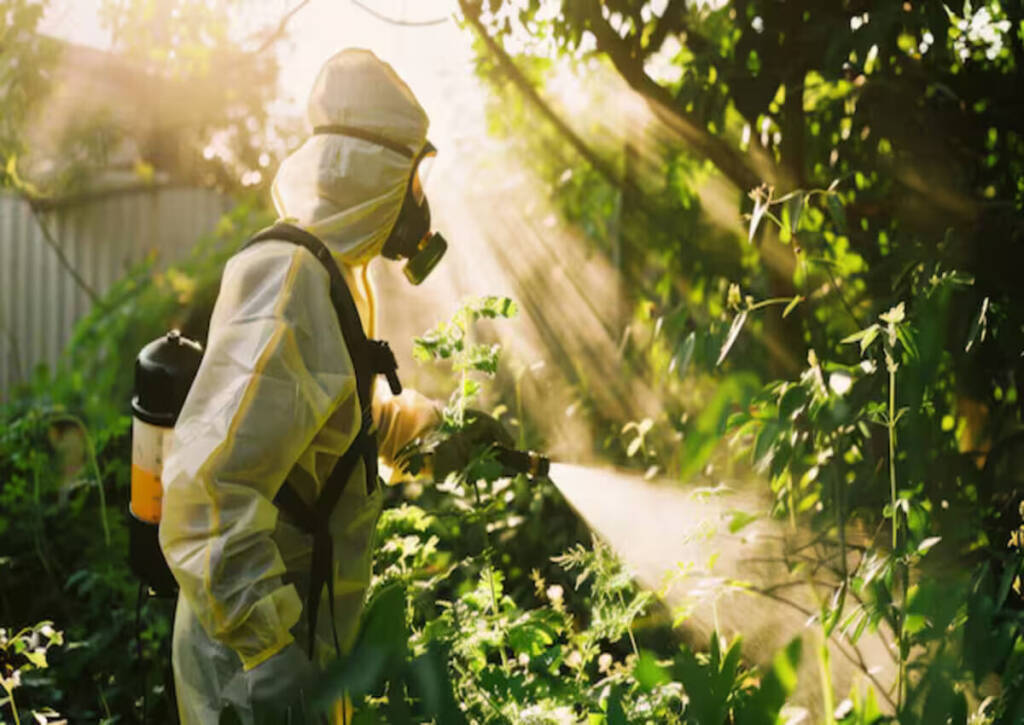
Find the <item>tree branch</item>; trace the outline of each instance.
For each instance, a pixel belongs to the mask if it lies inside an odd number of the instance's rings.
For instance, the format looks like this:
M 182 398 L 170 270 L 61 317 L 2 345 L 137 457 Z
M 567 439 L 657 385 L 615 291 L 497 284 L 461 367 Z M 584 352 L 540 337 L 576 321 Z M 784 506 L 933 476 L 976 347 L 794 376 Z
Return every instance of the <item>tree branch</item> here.
M 285 14 L 279 21 L 274 29 L 255 50 L 251 51 L 252 54 L 259 54 L 266 50 L 273 44 L 284 37 L 287 31 L 287 26 L 292 17 L 309 4 L 310 0 L 300 0 L 300 2 Z
M 21 193 L 22 198 L 27 202 L 47 244 L 51 247 L 59 262 L 65 269 L 79 288 L 87 295 L 92 303 L 96 304 L 99 300 L 99 295 L 85 280 L 74 266 L 69 261 L 62 247 L 51 233 L 41 213 L 41 209 L 28 195 Z
M 448 22 L 448 16 L 429 20 L 415 21 L 411 21 L 389 17 L 364 4 L 359 0 L 350 0 L 351 3 L 379 20 L 395 26 L 412 27 L 419 27 L 437 25 Z
M 787 80 L 785 87 L 785 97 L 782 116 L 782 131 L 781 154 L 783 175 L 788 176 L 789 187 L 782 190 L 787 191 L 793 188 L 801 188 L 806 185 L 805 150 L 806 145 L 803 82 L 803 77 Z
M 745 192 L 758 186 L 764 181 L 765 173 L 759 173 L 752 168 L 751 159 L 744 156 L 722 139 L 713 135 L 705 129 L 703 122 L 679 108 L 669 91 L 657 83 L 646 74 L 642 60 L 633 53 L 630 47 L 602 17 L 599 0 L 580 0 L 588 9 L 589 29 L 595 36 L 598 50 L 606 55 L 629 85 L 646 99 L 654 114 L 674 131 L 699 155 L 712 162 L 724 176 Z M 770 180 L 770 169 L 765 169 Z
M 691 35 L 690 29 L 683 20 L 686 4 L 685 0 L 670 0 L 649 39 L 645 49 L 649 53 L 658 51 L 670 33 L 686 32 L 689 39 Z
M 479 17 L 479 7 L 470 5 L 470 0 L 459 0 L 459 4 L 465 17 L 497 61 L 500 68 L 516 87 L 541 113 L 585 160 L 608 182 L 625 193 L 630 193 L 647 213 L 658 215 L 659 211 L 653 207 L 645 194 L 631 182 L 623 178 L 616 168 L 602 158 L 559 116 L 549 106 L 500 45 L 487 31 Z

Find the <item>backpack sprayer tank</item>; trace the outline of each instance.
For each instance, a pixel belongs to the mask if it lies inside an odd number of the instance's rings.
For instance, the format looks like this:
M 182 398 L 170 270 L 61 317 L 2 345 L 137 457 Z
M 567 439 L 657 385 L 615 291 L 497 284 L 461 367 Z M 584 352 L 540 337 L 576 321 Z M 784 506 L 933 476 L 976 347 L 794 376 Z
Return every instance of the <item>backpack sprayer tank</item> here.
M 158 535 L 163 491 L 161 479 L 164 461 L 171 443 L 173 428 L 198 369 L 202 356 L 202 346 L 173 330 L 167 334 L 149 343 L 140 352 L 135 363 L 132 434 L 131 501 L 129 506 L 130 564 L 134 574 L 160 596 L 173 596 L 177 587 L 159 547 Z

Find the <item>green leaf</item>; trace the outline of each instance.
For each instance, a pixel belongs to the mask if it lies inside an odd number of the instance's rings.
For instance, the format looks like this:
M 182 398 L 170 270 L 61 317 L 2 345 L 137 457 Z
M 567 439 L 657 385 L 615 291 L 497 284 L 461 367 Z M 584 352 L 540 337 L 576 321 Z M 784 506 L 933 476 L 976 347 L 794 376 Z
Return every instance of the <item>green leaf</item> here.
M 798 669 L 802 652 L 802 640 L 797 636 L 781 651 L 773 657 L 772 667 L 762 680 L 756 691 L 742 701 L 734 713 L 735 725 L 776 725 L 780 711 L 795 689 L 798 682 Z
M 791 197 L 787 202 L 786 208 L 789 213 L 790 230 L 792 234 L 796 235 L 805 205 L 806 195 L 802 190 L 798 190 L 793 193 Z
M 607 725 L 628 725 L 628 721 L 622 705 L 622 694 L 623 686 L 620 682 L 613 686 L 605 704 L 605 711 L 607 719 Z
M 719 689 L 724 692 L 731 692 L 734 688 L 741 660 L 742 650 L 741 641 L 741 636 L 736 636 L 730 644 L 722 663 L 716 679 Z
M 487 296 L 467 303 L 466 308 L 477 316 L 489 318 L 510 318 L 514 316 L 518 313 L 518 308 L 515 302 L 511 298 L 500 296 Z
M 45 650 L 26 649 L 22 654 L 33 666 L 41 669 L 47 667 L 47 664 Z
M 736 534 L 751 523 L 757 520 L 759 516 L 739 510 L 733 510 L 726 513 L 729 518 L 729 524 L 728 529 L 731 534 Z
M 430 642 L 425 653 L 409 663 L 410 684 L 415 695 L 420 698 L 425 716 L 439 723 L 450 723 L 457 725 L 466 722 L 466 718 L 457 703 L 448 671 L 449 653 L 437 642 Z
M 980 310 L 978 314 L 974 319 L 964 348 L 965 352 L 970 352 L 976 342 L 984 342 L 987 336 L 988 322 L 989 297 L 985 297 L 982 302 Z
M 881 331 L 880 325 L 872 324 L 871 326 L 852 334 L 841 340 L 841 344 L 848 344 L 856 342 L 860 342 L 860 351 L 862 355 L 873 341 L 877 338 Z
M 860 341 L 868 332 L 872 328 L 876 327 L 876 325 L 872 325 L 871 327 L 860 330 L 847 336 L 841 340 L 841 344 L 851 344 Z
M 920 542 L 917 547 L 917 553 L 922 555 L 926 553 L 941 540 L 942 537 L 936 536 L 926 538 Z
M 774 455 L 774 450 L 777 444 L 777 440 L 780 430 L 780 426 L 774 421 L 767 421 L 758 433 L 755 441 L 753 453 L 753 460 L 755 465 L 759 465 L 767 458 Z
M 905 302 L 901 302 L 892 307 L 886 312 L 879 315 L 879 318 L 885 323 L 893 325 L 898 325 L 906 320 L 906 315 Z
M 796 414 L 803 409 L 808 399 L 808 391 L 801 385 L 789 385 L 779 401 L 778 416 L 780 421 L 786 422 L 791 421 Z
M 654 655 L 646 650 L 642 650 L 634 668 L 633 674 L 642 691 L 648 692 L 660 685 L 670 681 L 670 676 L 662 666 L 658 664 Z
M 846 234 L 847 230 L 847 221 L 843 204 L 837 195 L 829 193 L 827 197 L 827 203 L 830 215 L 837 231 L 841 234 Z
M 697 657 L 688 647 L 682 647 L 675 660 L 674 670 L 690 701 L 686 711 L 687 721 L 707 725 L 723 725 L 729 713 L 730 700 L 737 687 L 737 675 L 741 653 L 740 639 L 736 638 L 730 646 L 724 658 L 722 659 L 718 633 L 714 631 L 711 635 L 710 650 L 706 658 Z
M 901 342 L 908 358 L 915 359 L 919 357 L 919 351 L 916 340 L 913 333 L 907 325 L 898 325 L 896 328 L 897 337 Z
M 669 366 L 669 372 L 675 371 L 677 375 L 681 378 L 685 376 L 692 360 L 696 342 L 696 337 L 695 332 L 690 332 L 679 344 Z
M 755 235 L 762 219 L 768 208 L 768 200 L 763 198 L 759 195 L 755 200 L 755 205 L 751 215 L 748 234 L 748 243 L 752 243 Z
M 805 496 L 798 502 L 797 511 L 799 514 L 807 511 L 814 507 L 818 503 L 820 496 L 818 492 L 812 492 Z
M 548 646 L 554 643 L 553 637 L 548 628 L 542 624 L 530 621 L 511 627 L 507 636 L 509 646 L 518 654 L 524 653 L 532 657 L 537 656 L 544 652 Z
M 802 296 L 798 295 L 793 297 L 791 301 L 787 305 L 782 313 L 782 317 L 785 318 L 802 302 L 806 299 Z
M 404 586 L 396 582 L 385 586 L 376 593 L 366 609 L 358 641 L 349 654 L 337 660 L 329 666 L 314 689 L 313 702 L 317 707 L 328 707 L 340 694 L 347 693 L 353 697 L 372 691 L 376 686 L 396 675 L 403 669 L 407 658 L 409 635 L 406 619 L 406 596 Z
M 861 683 L 856 683 L 852 686 L 850 697 L 854 704 L 853 714 L 855 712 L 857 718 L 856 723 L 870 724 L 883 721 L 884 717 L 883 713 L 878 703 L 874 688 L 869 686 L 866 695 L 863 695 L 863 701 L 861 692 L 862 688 Z
M 748 312 L 744 310 L 735 317 L 730 328 L 729 332 L 723 345 L 716 363 L 716 366 L 721 364 L 727 355 L 729 351 L 735 342 L 746 321 Z

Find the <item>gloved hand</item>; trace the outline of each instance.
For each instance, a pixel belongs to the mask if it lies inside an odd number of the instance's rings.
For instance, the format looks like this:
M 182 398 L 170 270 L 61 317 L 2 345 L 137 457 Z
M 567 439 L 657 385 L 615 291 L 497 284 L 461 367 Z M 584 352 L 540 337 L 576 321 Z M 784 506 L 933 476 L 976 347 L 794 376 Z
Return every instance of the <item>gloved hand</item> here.
M 502 424 L 493 417 L 479 410 L 467 409 L 465 413 L 466 426 L 435 447 L 433 458 L 434 480 L 443 481 L 450 472 L 462 471 L 479 449 L 488 445 L 494 444 L 508 448 L 513 448 L 515 444 L 511 436 Z
M 317 677 L 317 671 L 305 653 L 296 642 L 292 642 L 279 652 L 244 674 L 245 684 L 256 723 L 300 723 L 307 722 L 304 710 L 304 694 L 308 694 Z

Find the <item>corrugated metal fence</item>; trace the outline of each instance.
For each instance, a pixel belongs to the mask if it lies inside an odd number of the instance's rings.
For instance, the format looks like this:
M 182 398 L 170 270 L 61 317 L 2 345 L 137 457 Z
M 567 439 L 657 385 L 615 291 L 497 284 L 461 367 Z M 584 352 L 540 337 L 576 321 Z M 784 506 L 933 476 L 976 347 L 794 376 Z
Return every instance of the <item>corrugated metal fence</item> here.
M 154 249 L 163 263 L 182 257 L 199 237 L 210 231 L 230 205 L 228 198 L 206 189 L 165 187 L 103 194 L 58 202 L 39 214 L 66 259 L 87 285 L 101 295 L 131 267 Z M 75 322 L 88 311 L 91 302 L 40 228 L 40 222 L 26 201 L 16 196 L 0 193 L 0 400 L 13 384 L 26 378 L 39 362 L 54 366 L 71 335 Z

